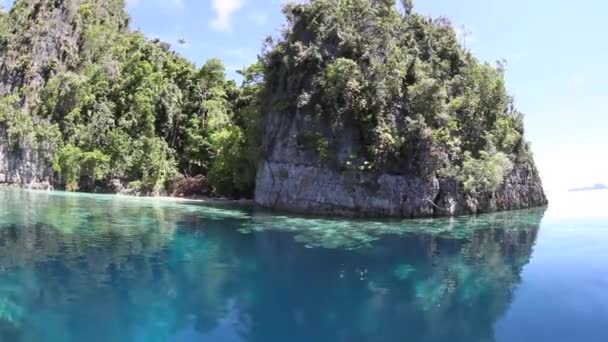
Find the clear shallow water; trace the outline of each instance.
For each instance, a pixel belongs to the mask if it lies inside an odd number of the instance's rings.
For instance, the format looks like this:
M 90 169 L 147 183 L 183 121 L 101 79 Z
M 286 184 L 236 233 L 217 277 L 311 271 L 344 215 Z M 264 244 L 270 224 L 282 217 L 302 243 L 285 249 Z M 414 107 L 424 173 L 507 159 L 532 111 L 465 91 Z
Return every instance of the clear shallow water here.
M 108 196 L 34 192 L 0 189 L 0 341 L 269 341 L 597 341 L 608 342 L 608 215 L 565 215 L 566 205 L 545 211 L 538 209 L 466 218 L 404 221 L 360 221 L 313 219 L 274 215 L 245 208 L 214 207 L 148 199 L 132 199 Z M 601 211 L 608 196 L 587 200 Z M 576 204 L 586 200 L 577 196 Z

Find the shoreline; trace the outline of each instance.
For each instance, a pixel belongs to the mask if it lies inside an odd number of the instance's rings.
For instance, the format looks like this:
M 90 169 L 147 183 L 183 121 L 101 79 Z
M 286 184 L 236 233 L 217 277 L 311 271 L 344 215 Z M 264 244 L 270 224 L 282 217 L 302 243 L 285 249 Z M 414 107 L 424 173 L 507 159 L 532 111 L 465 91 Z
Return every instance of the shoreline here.
M 71 192 L 63 190 L 59 190 L 51 188 L 47 189 L 40 189 L 14 184 L 0 183 L 0 189 L 13 189 L 36 192 L 80 195 L 99 195 L 114 196 L 119 198 L 132 199 L 147 199 L 169 201 L 179 203 L 206 204 L 227 204 L 254 205 L 254 199 L 233 199 L 221 197 L 199 196 L 182 197 L 168 196 L 143 196 L 115 193 L 89 192 Z
M 117 194 L 112 194 L 119 197 L 134 198 L 139 198 L 156 199 L 176 202 L 185 203 L 215 204 L 230 204 L 251 205 L 255 204 L 253 199 L 237 199 L 219 198 L 199 196 L 189 197 L 160 196 L 140 196 Z
M 446 218 L 450 219 L 466 217 L 473 218 L 481 217 L 490 214 L 511 213 L 522 211 L 544 208 L 545 212 L 549 210 L 549 204 L 524 208 L 516 208 L 508 210 L 493 211 L 474 214 L 465 214 L 449 216 L 421 216 L 412 218 L 392 216 L 327 215 L 271 209 L 256 204 L 254 199 L 232 199 L 220 197 L 199 196 L 185 197 L 163 196 L 142 196 L 118 193 L 86 192 L 72 192 L 50 188 L 48 189 L 40 189 L 12 184 L 1 183 L 0 190 L 8 189 L 59 195 L 84 196 L 102 196 L 113 197 L 118 199 L 152 201 L 163 201 L 180 204 L 219 205 L 226 205 L 249 206 L 262 209 L 264 211 L 280 215 L 292 216 L 305 218 L 339 220 L 343 219 L 350 220 L 389 220 L 387 221 L 400 220 L 411 221 L 419 219 L 439 219 Z

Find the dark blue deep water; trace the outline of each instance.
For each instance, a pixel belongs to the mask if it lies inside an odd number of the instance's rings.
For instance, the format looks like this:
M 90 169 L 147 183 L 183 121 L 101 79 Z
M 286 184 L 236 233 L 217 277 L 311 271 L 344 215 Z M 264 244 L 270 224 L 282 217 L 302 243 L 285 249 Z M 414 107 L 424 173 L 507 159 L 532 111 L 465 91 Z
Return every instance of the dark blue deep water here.
M 314 219 L 269 214 L 249 208 L 209 206 L 150 199 L 135 199 L 107 196 L 33 192 L 4 189 L 0 191 L 0 341 L 20 342 L 169 341 L 421 341 L 425 342 L 528 341 L 608 341 L 608 218 L 546 214 L 545 208 L 466 218 L 404 221 L 361 221 Z

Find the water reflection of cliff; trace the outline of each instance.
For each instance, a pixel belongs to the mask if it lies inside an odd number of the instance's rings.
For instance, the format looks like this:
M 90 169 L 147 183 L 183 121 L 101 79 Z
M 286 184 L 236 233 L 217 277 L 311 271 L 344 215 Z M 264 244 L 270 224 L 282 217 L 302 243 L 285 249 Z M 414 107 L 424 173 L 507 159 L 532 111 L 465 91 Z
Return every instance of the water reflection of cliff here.
M 182 205 L 150 201 L 127 201 L 109 197 L 33 195 L 21 192 L 0 193 L 0 340 L 15 341 L 49 340 L 66 341 L 196 341 L 202 339 L 256 341 L 492 341 L 494 323 L 507 309 L 523 268 L 530 258 L 543 212 L 538 210 L 499 214 L 472 219 L 468 218 L 395 222 L 316 220 L 258 214 L 252 216 L 246 211 Z
M 298 340 L 383 341 L 488 341 L 493 339 L 493 323 L 508 309 L 513 291 L 519 282 L 523 266 L 528 263 L 537 234 L 542 212 L 536 211 L 525 211 L 478 218 L 475 222 L 467 219 L 425 221 L 432 229 L 413 233 L 416 223 L 400 235 L 374 236 L 373 248 L 358 249 L 348 253 L 339 250 L 295 248 L 288 243 L 290 237 L 265 235 L 257 236 L 257 252 L 260 268 L 259 287 L 265 289 L 259 303 L 250 307 L 261 309 L 251 317 L 266 317 L 270 311 L 276 314 L 273 320 L 260 320 L 253 325 L 252 340 L 260 341 L 274 332 L 280 331 L 281 336 L 306 336 Z M 302 232 L 299 239 L 303 244 L 324 245 L 324 241 L 316 239 L 319 235 Z M 279 278 L 269 284 L 265 283 L 264 274 L 275 274 Z M 451 229 L 443 230 L 450 223 L 455 224 Z

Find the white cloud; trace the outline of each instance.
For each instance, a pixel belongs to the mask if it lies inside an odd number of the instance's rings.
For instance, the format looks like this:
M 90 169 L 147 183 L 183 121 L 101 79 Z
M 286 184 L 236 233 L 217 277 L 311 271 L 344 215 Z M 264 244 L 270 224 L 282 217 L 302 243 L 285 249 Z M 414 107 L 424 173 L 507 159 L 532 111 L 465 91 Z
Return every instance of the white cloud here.
M 210 26 L 214 29 L 221 31 L 230 31 L 231 29 L 232 17 L 234 13 L 242 8 L 245 4 L 245 0 L 212 0 L 212 7 L 216 13 L 216 17 L 210 22 Z

